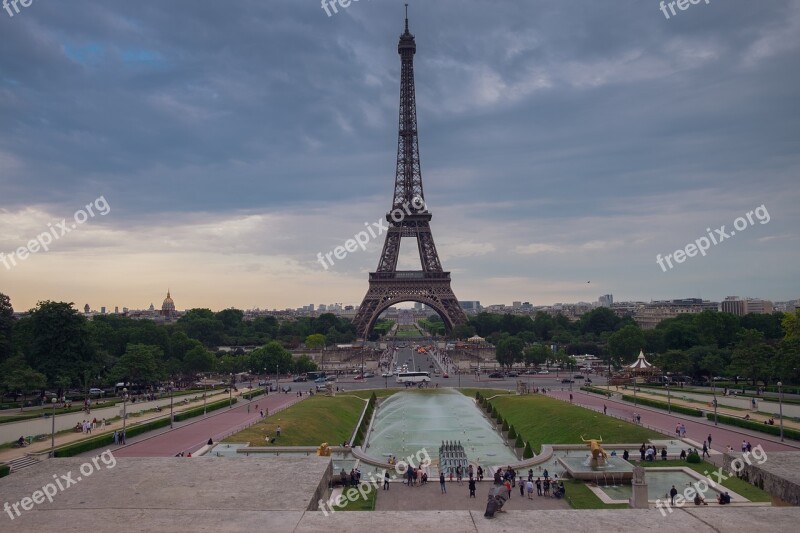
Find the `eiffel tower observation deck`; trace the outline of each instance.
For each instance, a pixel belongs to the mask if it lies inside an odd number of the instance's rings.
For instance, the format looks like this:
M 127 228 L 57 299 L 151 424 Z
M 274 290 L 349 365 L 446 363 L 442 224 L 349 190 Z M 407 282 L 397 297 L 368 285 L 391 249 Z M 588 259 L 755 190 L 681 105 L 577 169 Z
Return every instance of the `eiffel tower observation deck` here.
M 416 52 L 415 36 L 410 33 L 406 6 L 405 30 L 399 39 L 398 50 L 401 60 L 401 77 L 397 160 L 392 208 L 386 216 L 389 227 L 376 271 L 369 274 L 369 288 L 354 320 L 359 337 L 366 339 L 381 313 L 389 307 L 403 301 L 413 301 L 427 305 L 440 315 L 448 331 L 457 325 L 466 323 L 467 319 L 451 287 L 450 273 L 443 270 L 434 241 L 430 225 L 432 216 L 425 203 L 420 162 L 416 110 L 413 59 Z M 416 238 L 422 269 L 411 271 L 398 271 L 397 266 L 402 238 Z

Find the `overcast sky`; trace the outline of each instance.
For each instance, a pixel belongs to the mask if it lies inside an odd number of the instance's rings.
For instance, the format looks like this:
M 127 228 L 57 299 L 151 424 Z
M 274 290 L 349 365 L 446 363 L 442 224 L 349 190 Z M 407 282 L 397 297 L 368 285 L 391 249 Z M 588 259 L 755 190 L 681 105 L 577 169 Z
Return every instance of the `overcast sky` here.
M 0 289 L 22 311 L 45 299 L 111 307 L 159 305 L 169 287 L 178 308 L 280 308 L 332 302 L 359 304 L 383 244 L 382 235 L 325 270 L 317 259 L 384 216 L 391 205 L 396 154 L 400 63 L 396 45 L 403 28 L 403 1 L 361 0 L 328 16 L 318 0 L 35 1 L 12 16 L 0 9 L 0 249 L 11 269 L 0 262 Z M 415 71 L 422 175 L 437 248 L 458 299 L 492 304 L 523 300 L 535 305 L 594 300 L 610 292 L 617 301 L 699 297 L 716 300 L 732 294 L 782 300 L 800 298 L 800 0 L 710 0 L 665 18 L 656 0 L 430 0 L 410 2 L 410 28 L 416 39 Z M 709 250 L 664 270 L 655 261 L 725 225 L 729 234 L 736 218 L 763 205 L 762 217 Z M 7 256 L 52 227 L 59 239 L 12 265 Z M 110 210 L 71 228 L 74 213 L 102 196 Z M 414 244 L 404 242 L 402 267 L 414 269 Z M 56 227 L 67 218 L 67 234 Z

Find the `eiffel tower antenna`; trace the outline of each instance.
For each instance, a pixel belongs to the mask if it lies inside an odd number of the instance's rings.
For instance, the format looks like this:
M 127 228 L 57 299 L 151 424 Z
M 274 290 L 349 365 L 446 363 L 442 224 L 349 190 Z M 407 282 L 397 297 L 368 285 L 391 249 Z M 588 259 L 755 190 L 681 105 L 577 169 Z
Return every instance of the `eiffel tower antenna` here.
M 369 289 L 362 302 L 354 321 L 359 337 L 366 339 L 381 313 L 391 306 L 406 301 L 412 301 L 422 303 L 432 308 L 441 316 L 448 332 L 456 325 L 467 323 L 467 318 L 451 288 L 450 273 L 443 271 L 434 242 L 430 226 L 431 215 L 424 201 L 418 139 L 413 62 L 416 51 L 415 37 L 409 32 L 406 3 L 405 32 L 399 37 L 398 50 L 401 60 L 401 72 L 398 145 L 395 181 L 392 208 L 386 217 L 389 227 L 376 272 L 369 273 Z M 422 270 L 414 271 L 397 271 L 401 238 L 416 238 Z

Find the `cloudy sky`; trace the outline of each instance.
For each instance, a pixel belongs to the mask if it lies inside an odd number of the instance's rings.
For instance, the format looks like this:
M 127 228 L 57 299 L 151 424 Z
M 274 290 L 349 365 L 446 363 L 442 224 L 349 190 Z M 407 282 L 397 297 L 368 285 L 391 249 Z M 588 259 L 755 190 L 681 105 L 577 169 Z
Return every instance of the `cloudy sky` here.
M 332 302 L 359 304 L 384 242 L 378 238 L 326 269 L 316 260 L 385 215 L 391 204 L 396 153 L 399 82 L 398 38 L 403 28 L 403 1 L 361 0 L 328 16 L 318 0 L 35 1 L 17 13 L 0 10 L 0 247 L 0 288 L 21 311 L 44 299 L 72 301 L 79 305 L 140 308 L 160 302 L 169 286 L 179 308 L 280 308 Z M 438 251 L 458 297 L 487 304 L 526 300 L 537 305 L 595 299 L 612 292 L 616 300 L 748 296 L 780 300 L 800 298 L 800 0 L 710 0 L 665 18 L 656 0 L 412 0 L 409 23 L 417 43 L 415 71 L 423 181 Z M 664 271 L 655 261 L 725 225 L 729 234 L 736 219 L 763 205 L 753 223 L 708 250 Z M 58 236 L 45 251 L 27 243 L 47 231 Z M 401 267 L 414 268 L 413 243 L 405 243 Z M 18 248 L 34 251 L 21 260 Z

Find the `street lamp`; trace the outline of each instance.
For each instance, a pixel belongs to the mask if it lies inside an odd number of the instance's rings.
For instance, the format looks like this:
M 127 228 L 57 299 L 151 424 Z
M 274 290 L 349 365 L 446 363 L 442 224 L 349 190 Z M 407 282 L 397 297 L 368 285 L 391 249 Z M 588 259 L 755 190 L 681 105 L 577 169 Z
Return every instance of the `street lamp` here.
M 207 412 L 207 384 L 204 380 L 204 393 L 203 397 L 204 401 L 204 417 L 206 416 Z
M 169 385 L 170 397 L 170 429 L 174 428 L 173 405 L 173 397 L 174 381 L 170 381 Z
M 122 400 L 123 398 L 123 424 L 122 437 L 119 441 L 123 444 L 125 443 L 126 427 L 126 405 L 128 397 L 127 388 L 124 387 L 122 391 L 123 393 Z
M 636 375 L 634 372 L 633 380 L 633 384 L 634 396 L 633 394 L 634 400 L 634 406 L 636 406 Z
M 665 385 L 668 395 L 668 414 L 671 414 L 671 398 L 670 391 L 671 387 L 669 382 L 668 381 Z
M 51 400 L 52 406 L 52 419 L 51 442 L 51 446 L 50 457 L 54 457 L 54 446 L 55 424 L 55 420 L 56 406 L 57 398 L 53 397 Z
M 782 402 L 783 398 L 782 387 L 782 382 L 777 382 L 778 389 L 779 393 L 779 410 L 780 432 L 780 439 L 782 443 L 784 440 L 784 431 L 782 415 Z
M 712 402 L 714 409 L 714 425 L 716 426 L 718 425 L 717 414 L 717 407 L 718 401 L 717 403 L 716 392 L 715 382 L 713 379 L 713 374 L 712 377 L 712 390 L 713 398 Z
M 268 368 L 264 367 L 264 371 L 265 379 L 264 381 L 265 385 L 265 396 L 269 395 L 268 394 L 268 378 L 267 369 Z
M 229 397 L 229 408 L 232 408 L 232 392 L 234 384 L 234 374 L 230 372 L 230 376 Z
M 276 361 L 276 392 L 280 392 L 279 385 L 279 365 Z

